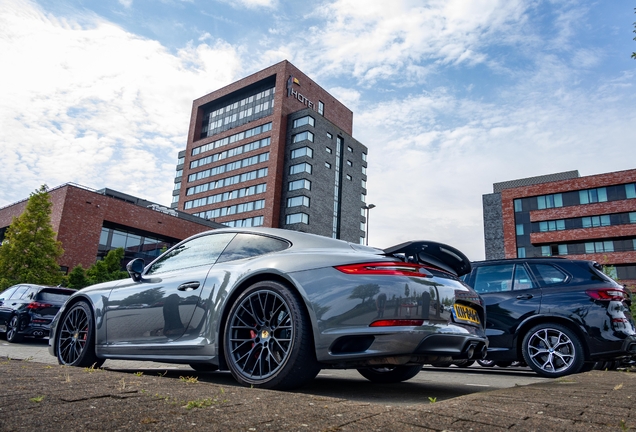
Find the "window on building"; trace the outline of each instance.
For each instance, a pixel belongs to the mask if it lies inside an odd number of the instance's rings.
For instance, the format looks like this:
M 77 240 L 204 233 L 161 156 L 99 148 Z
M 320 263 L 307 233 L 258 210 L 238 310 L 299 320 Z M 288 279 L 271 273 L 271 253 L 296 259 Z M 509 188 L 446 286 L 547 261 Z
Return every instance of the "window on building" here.
M 626 194 L 626 198 L 631 199 L 636 198 L 636 184 L 634 183 L 630 183 L 632 184 L 626 184 L 625 186 Z
M 366 162 L 367 160 L 367 155 L 366 153 L 362 153 L 362 160 Z
M 544 245 L 542 246 L 541 247 L 541 255 L 544 256 L 551 256 L 551 247 L 548 245 Z
M 324 115 L 324 103 L 321 101 L 319 101 L 318 104 L 318 112 L 320 115 Z
M 366 203 L 366 196 L 365 194 L 361 194 L 361 201 Z
M 177 203 L 179 200 L 179 195 L 174 195 L 172 198 L 172 203 Z
M 173 191 L 174 190 L 180 190 L 181 186 L 181 182 L 177 182 L 178 183 L 175 183 Z
M 178 160 L 177 165 L 179 165 L 184 164 L 185 158 L 186 157 L 179 157 Z
M 629 219 L 630 223 L 636 223 L 636 212 L 630 212 L 629 215 Z
M 607 226 L 611 225 L 610 216 L 608 215 L 603 215 L 599 216 L 583 217 L 582 220 L 582 224 L 583 228 L 598 227 L 603 226 Z
M 331 164 L 329 162 L 325 162 L 325 166 L 327 169 L 331 169 Z
M 607 252 L 614 252 L 614 246 L 613 241 L 600 241 L 596 242 L 585 242 L 585 253 L 587 254 Z
M 311 174 L 312 172 L 312 167 L 310 164 L 306 163 L 299 163 L 301 164 L 297 164 L 290 166 L 290 174 L 307 173 Z
M 182 177 L 183 173 L 183 170 L 177 170 L 175 174 L 175 178 L 178 178 Z
M 311 182 L 308 180 L 304 179 L 300 179 L 295 181 L 289 182 L 289 191 L 304 189 L 311 190 Z
M 561 230 L 565 230 L 565 220 L 561 219 L 562 220 L 546 221 L 539 222 L 539 228 L 540 232 L 554 231 Z
M 313 150 L 309 147 L 304 146 L 298 149 L 293 150 L 291 153 L 291 159 L 293 159 L 305 156 L 312 158 L 313 156 Z
M 517 257 L 520 258 L 526 258 L 526 252 L 525 247 L 519 247 L 517 250 Z
M 333 136 L 331 133 L 327 132 L 327 136 L 330 140 L 331 138 L 332 140 Z
M 297 143 L 303 141 L 308 141 L 313 142 L 314 140 L 314 134 L 309 131 L 305 131 L 298 134 L 294 135 L 293 134 L 292 141 L 293 143 Z
M 330 147 L 326 147 L 325 149 L 327 153 L 331 154 L 332 153 L 332 149 Z
M 568 253 L 568 248 L 566 244 L 562 244 L 558 245 L 558 254 L 561 255 L 567 255 Z
M 523 224 L 517 224 L 516 227 L 516 234 L 517 236 L 521 236 L 524 235 L 524 228 Z
M 302 206 L 309 207 L 310 205 L 310 201 L 309 197 L 303 196 L 298 196 L 296 197 L 288 198 L 287 203 L 287 207 L 289 208 L 293 207 Z
M 559 194 L 554 194 L 539 196 L 537 198 L 537 203 L 538 209 L 545 209 L 561 207 L 563 206 L 562 194 L 558 193 Z
M 366 172 L 367 170 L 365 166 L 362 166 L 361 169 L 362 174 L 365 175 L 368 173 Z
M 291 214 L 286 216 L 286 224 L 293 224 L 302 223 L 306 224 L 310 223 L 308 221 L 309 217 L 307 214 L 303 213 L 294 213 L 296 214 Z
M 520 199 L 516 199 L 512 202 L 514 203 L 514 211 L 517 212 L 521 212 L 522 210 L 522 200 Z
M 361 182 L 362 189 L 363 188 L 367 189 L 366 188 L 366 180 L 362 179 Z
M 298 119 L 294 120 L 293 124 L 293 128 L 302 127 L 300 126 L 308 125 L 313 126 L 315 125 L 315 121 L 313 117 L 309 116 L 305 116 Z
M 605 187 L 601 187 L 603 188 L 598 188 L 579 191 L 580 204 L 587 204 L 601 202 L 607 202 L 607 192 Z
M 346 175 L 346 179 L 350 181 L 352 180 L 352 177 L 350 175 Z
M 353 152 L 353 151 L 352 147 L 348 146 L 347 145 L 347 149 L 349 152 Z
M 348 160 L 346 162 L 348 166 L 351 166 L 349 167 L 353 166 L 353 165 L 352 161 Z

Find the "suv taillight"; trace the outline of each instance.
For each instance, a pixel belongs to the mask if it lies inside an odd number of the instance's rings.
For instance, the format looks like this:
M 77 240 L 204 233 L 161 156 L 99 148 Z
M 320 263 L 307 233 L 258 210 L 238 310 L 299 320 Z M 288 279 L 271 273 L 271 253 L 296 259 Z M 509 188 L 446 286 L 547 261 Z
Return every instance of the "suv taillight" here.
M 347 274 L 362 275 L 392 275 L 418 277 L 432 277 L 432 274 L 427 271 L 424 266 L 412 263 L 386 262 L 373 262 L 371 263 L 365 263 L 336 266 L 335 268 L 340 271 Z
M 586 290 L 586 294 L 596 300 L 607 301 L 622 301 L 627 299 L 628 297 L 626 292 L 622 290 L 614 288 L 606 288 L 602 289 L 594 289 Z

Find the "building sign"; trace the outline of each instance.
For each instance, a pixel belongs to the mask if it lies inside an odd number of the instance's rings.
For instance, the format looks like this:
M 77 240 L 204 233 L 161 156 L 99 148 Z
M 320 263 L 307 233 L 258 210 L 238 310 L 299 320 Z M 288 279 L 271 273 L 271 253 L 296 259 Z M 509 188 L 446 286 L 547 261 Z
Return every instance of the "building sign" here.
M 315 110 L 315 104 L 304 96 L 298 92 L 293 88 L 294 84 L 300 86 L 299 80 L 291 75 L 290 75 L 287 81 L 287 86 L 286 84 L 287 92 L 287 96 L 295 98 L 304 105 L 310 108 Z
M 178 217 L 178 213 L 173 209 L 169 208 L 159 205 L 155 204 L 150 204 L 152 205 L 146 206 L 150 209 L 166 214 L 173 216 Z

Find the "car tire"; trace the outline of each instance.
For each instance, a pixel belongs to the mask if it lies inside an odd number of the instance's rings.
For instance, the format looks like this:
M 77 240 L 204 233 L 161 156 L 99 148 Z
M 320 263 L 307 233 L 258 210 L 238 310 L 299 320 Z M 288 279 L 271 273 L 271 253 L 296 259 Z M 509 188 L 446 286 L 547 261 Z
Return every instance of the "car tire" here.
M 476 362 L 473 360 L 459 360 L 452 363 L 461 368 L 466 368 L 471 366 Z
M 89 304 L 84 301 L 79 301 L 71 306 L 64 314 L 61 318 L 57 326 L 55 340 L 58 363 L 62 365 L 85 367 L 99 367 L 106 361 L 97 357 L 95 353 L 95 326 L 92 309 Z
M 13 315 L 10 319 L 7 325 L 6 340 L 11 343 L 17 343 L 22 341 L 23 337 L 19 332 L 19 318 L 17 315 Z
M 477 363 L 481 366 L 490 368 L 495 366 L 495 361 L 486 359 L 481 359 L 483 360 L 477 360 Z
M 218 366 L 210 363 L 190 363 L 189 366 L 193 369 L 198 372 L 214 372 L 218 370 L 219 368 Z
M 224 334 L 224 353 L 227 365 L 235 379 L 242 385 L 261 388 L 285 390 L 299 387 L 314 379 L 320 368 L 315 356 L 311 323 L 298 294 L 282 284 L 274 281 L 262 281 L 254 284 L 239 295 L 232 305 L 227 317 Z
M 577 336 L 571 329 L 559 324 L 546 323 L 538 325 L 530 329 L 523 338 L 522 353 L 526 364 L 540 376 L 554 378 L 577 373 L 581 370 L 584 364 L 584 352 L 582 344 Z
M 413 366 L 400 366 L 378 367 L 361 368 L 357 369 L 360 374 L 371 382 L 378 383 L 396 383 L 406 381 L 416 376 L 421 371 L 422 367 L 421 365 L 417 365 Z

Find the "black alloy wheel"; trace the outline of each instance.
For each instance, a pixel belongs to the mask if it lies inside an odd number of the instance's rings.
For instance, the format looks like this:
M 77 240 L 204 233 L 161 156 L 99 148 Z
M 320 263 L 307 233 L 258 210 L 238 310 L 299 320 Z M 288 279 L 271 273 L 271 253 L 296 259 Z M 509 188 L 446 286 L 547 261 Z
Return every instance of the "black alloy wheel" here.
M 106 361 L 98 358 L 95 353 L 95 326 L 91 307 L 85 301 L 80 301 L 72 306 L 63 316 L 57 326 L 56 345 L 57 356 L 59 364 L 72 366 L 87 367 L 99 367 Z
M 239 296 L 233 304 L 227 318 L 224 336 L 224 355 L 229 368 L 235 379 L 242 385 L 273 389 L 289 389 L 299 387 L 314 379 L 320 369 L 315 357 L 311 325 L 297 293 L 276 281 L 260 281 L 251 286 Z
M 423 365 L 416 365 L 414 366 L 397 366 L 377 367 L 361 368 L 357 369 L 362 376 L 372 382 L 377 383 L 395 383 L 408 380 L 416 376 L 421 370 Z
M 526 364 L 538 374 L 545 377 L 554 378 L 579 372 L 584 364 L 584 354 L 583 347 L 579 339 L 573 331 L 563 325 L 546 323 L 538 325 L 529 330 L 523 339 L 522 352 Z
M 19 332 L 19 325 L 20 323 L 18 315 L 13 315 L 10 320 L 7 326 L 6 338 L 8 342 L 17 343 L 21 341 L 23 337 Z

